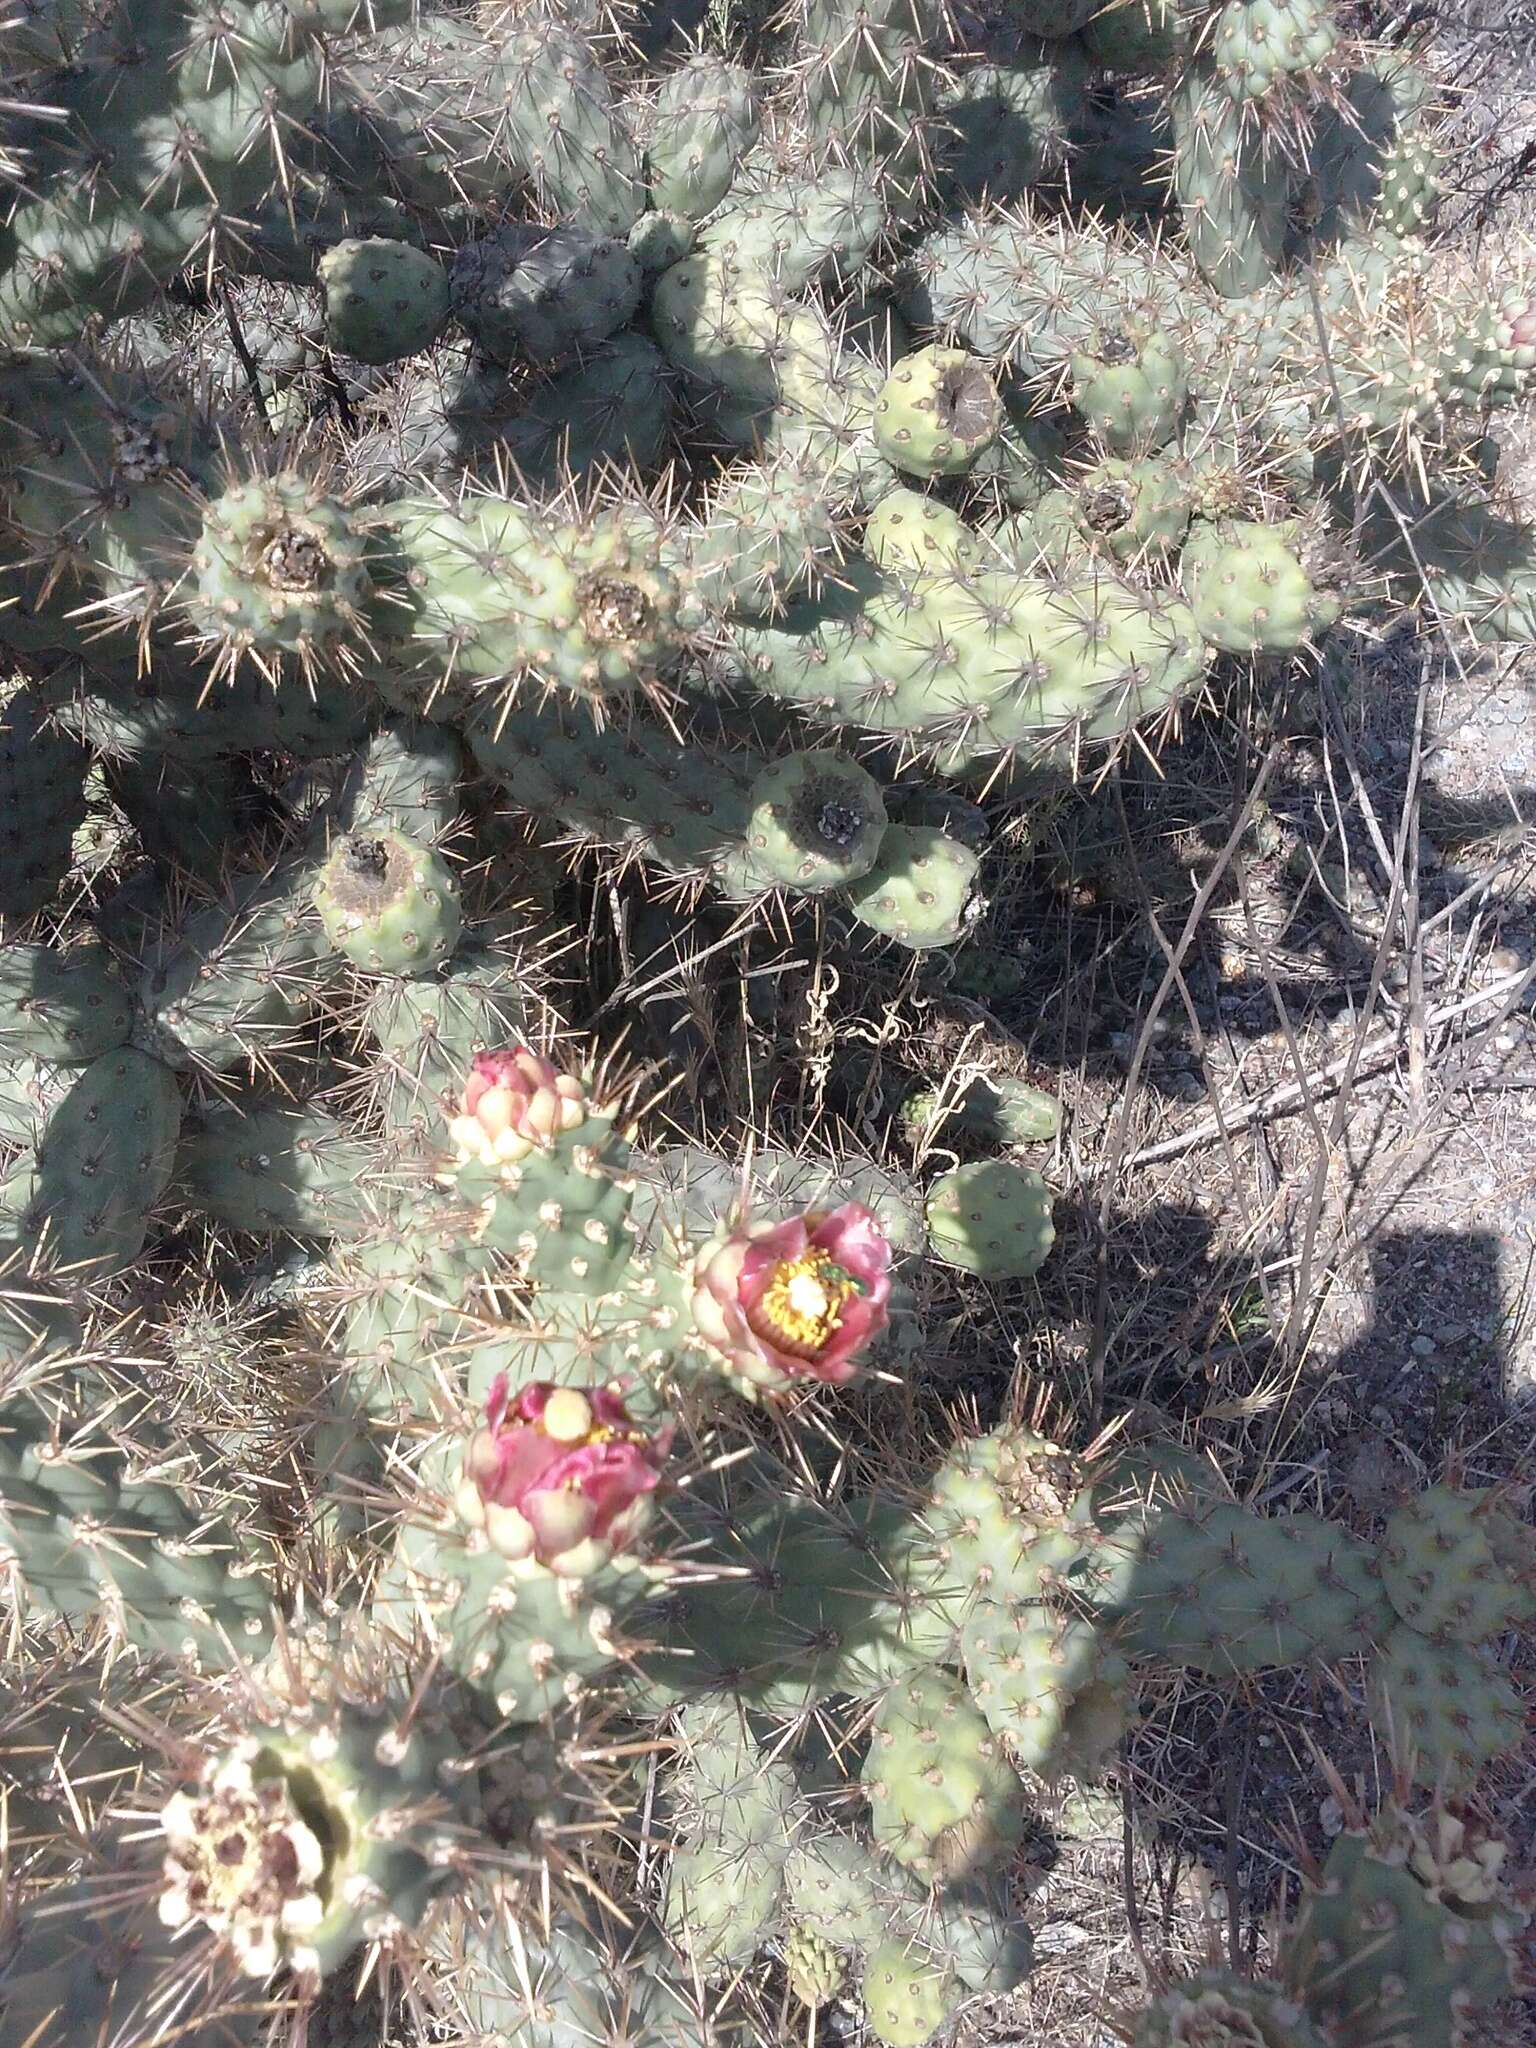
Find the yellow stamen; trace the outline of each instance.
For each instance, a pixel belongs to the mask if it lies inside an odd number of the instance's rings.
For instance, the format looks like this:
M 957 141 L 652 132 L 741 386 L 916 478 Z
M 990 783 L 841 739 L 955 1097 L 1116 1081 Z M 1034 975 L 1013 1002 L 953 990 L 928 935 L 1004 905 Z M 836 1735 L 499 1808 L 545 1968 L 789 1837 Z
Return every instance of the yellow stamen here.
M 789 1346 L 815 1351 L 824 1348 L 840 1326 L 843 1305 L 860 1290 L 850 1275 L 823 1252 L 808 1252 L 795 1259 L 783 1261 L 773 1270 L 755 1310 L 776 1338 Z

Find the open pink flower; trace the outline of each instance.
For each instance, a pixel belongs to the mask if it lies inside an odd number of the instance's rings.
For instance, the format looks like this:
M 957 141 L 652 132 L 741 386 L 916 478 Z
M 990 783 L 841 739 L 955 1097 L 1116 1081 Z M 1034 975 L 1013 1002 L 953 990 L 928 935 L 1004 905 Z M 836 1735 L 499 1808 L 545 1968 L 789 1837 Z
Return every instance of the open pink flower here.
M 548 1059 L 526 1047 L 515 1046 L 475 1055 L 464 1086 L 459 1112 L 448 1128 L 462 1160 L 493 1167 L 513 1163 L 584 1121 L 588 1108 L 584 1087 L 576 1076 L 559 1071 Z
M 729 1372 L 747 1386 L 776 1391 L 805 1378 L 838 1385 L 855 1377 L 861 1352 L 886 1325 L 890 1282 L 890 1247 L 871 1212 L 860 1204 L 849 1203 L 829 1212 L 812 1211 L 783 1223 L 747 1225 L 704 1248 L 695 1266 L 692 1305 L 695 1326 L 707 1346 L 724 1358 Z
M 544 1382 L 528 1383 L 510 1398 L 505 1374 L 495 1380 L 487 1403 L 486 1424 L 468 1443 L 456 1506 L 466 1521 L 485 1532 L 493 1548 L 515 1565 L 547 1568 L 563 1578 L 588 1577 L 617 1553 L 629 1551 L 646 1524 L 673 1433 L 670 1425 L 649 1436 L 630 1416 L 617 1387 L 563 1387 Z

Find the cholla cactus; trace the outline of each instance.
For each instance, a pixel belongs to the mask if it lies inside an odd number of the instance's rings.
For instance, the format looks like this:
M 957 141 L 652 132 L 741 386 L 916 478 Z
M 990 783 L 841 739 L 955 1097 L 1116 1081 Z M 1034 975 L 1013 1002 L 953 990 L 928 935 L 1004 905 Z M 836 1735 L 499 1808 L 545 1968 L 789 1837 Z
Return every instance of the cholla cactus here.
M 1017 1330 L 1066 1217 L 1045 1169 L 989 1154 L 1053 1137 L 1060 1106 L 1005 1074 L 906 1102 L 921 1176 L 819 1154 L 787 1030 L 758 1031 L 759 961 L 740 968 L 753 1127 L 783 1141 L 740 1167 L 738 1131 L 669 1128 L 658 1105 L 690 1059 L 732 1060 L 703 1024 L 730 946 L 785 931 L 883 1003 L 920 956 L 960 946 L 1010 879 L 1002 810 L 1050 784 L 1062 806 L 1130 740 L 1153 755 L 1226 676 L 1253 690 L 1394 601 L 1536 639 L 1536 541 L 1478 438 L 1536 387 L 1536 264 L 1435 241 L 1440 112 L 1431 72 L 1326 0 L 797 1 L 700 11 L 533 0 L 468 11 L 409 0 L 33 0 L 0 30 L 0 1581 L 17 1707 L 0 1718 L 0 1790 L 22 1893 L 0 1980 L 0 2048 L 327 2037 L 359 1981 L 404 1986 L 406 2008 L 531 2047 L 773 2036 L 771 1964 L 806 2006 L 855 1999 L 873 2039 L 914 2048 L 970 1997 L 1012 1990 L 1031 1960 L 1007 1877 L 1045 1789 L 1110 1768 L 1137 1707 L 1295 1667 L 1340 1670 L 1395 1767 L 1394 1800 L 1374 1819 L 1353 1808 L 1264 1985 L 1218 1971 L 1158 1989 L 1132 2041 L 1445 2047 L 1506 1988 L 1525 1913 L 1468 1798 L 1522 1737 L 1525 1704 L 1499 1644 L 1534 1613 L 1530 1543 L 1512 1498 L 1447 1477 L 1374 1529 L 1252 1508 L 1178 1447 L 1121 1441 L 1123 1416 L 949 1434 L 904 1368 L 951 1337 L 957 1295 Z M 595 904 L 613 911 L 619 981 L 578 979 Z M 660 1015 L 670 1032 L 657 1096 L 645 1046 Z

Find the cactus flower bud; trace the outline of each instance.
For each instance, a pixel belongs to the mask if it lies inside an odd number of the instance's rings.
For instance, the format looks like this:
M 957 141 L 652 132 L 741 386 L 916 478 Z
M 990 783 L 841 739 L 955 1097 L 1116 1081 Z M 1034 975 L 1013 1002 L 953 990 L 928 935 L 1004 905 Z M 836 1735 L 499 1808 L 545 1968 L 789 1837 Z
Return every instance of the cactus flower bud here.
M 890 1282 L 890 1247 L 870 1210 L 851 1202 L 829 1212 L 810 1212 L 782 1223 L 747 1225 L 705 1247 L 695 1266 L 692 1306 L 696 1329 L 707 1346 L 723 1357 L 731 1374 L 749 1386 L 777 1392 L 805 1378 L 840 1385 L 854 1377 L 861 1352 L 886 1325 Z
M 459 1112 L 448 1128 L 461 1160 L 495 1168 L 515 1162 L 580 1124 L 588 1113 L 584 1086 L 576 1076 L 560 1072 L 549 1060 L 525 1047 L 515 1046 L 475 1055 L 462 1093 Z
M 526 1385 L 511 1398 L 504 1373 L 493 1382 L 484 1426 L 469 1442 L 456 1505 L 469 1525 L 483 1530 L 492 1546 L 513 1565 L 547 1569 L 566 1579 L 590 1576 L 617 1554 L 629 1551 L 650 1517 L 653 1494 L 674 1433 L 669 1425 L 651 1436 L 630 1417 L 617 1387 L 561 1387 L 543 1381 Z

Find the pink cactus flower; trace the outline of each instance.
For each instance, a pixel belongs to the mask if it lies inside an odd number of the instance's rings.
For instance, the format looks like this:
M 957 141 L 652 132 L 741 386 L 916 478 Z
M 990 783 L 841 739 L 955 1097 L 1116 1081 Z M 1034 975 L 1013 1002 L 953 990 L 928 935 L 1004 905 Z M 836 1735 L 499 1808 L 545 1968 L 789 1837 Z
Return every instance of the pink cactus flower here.
M 860 1354 L 888 1322 L 891 1248 L 870 1211 L 858 1203 L 849 1203 L 829 1212 L 810 1212 L 782 1223 L 747 1225 L 705 1247 L 694 1267 L 692 1305 L 695 1326 L 706 1345 L 724 1359 L 728 1371 L 745 1387 L 777 1392 L 806 1379 L 841 1385 L 856 1376 Z
M 458 1115 L 451 1122 L 448 1130 L 461 1158 L 494 1168 L 513 1163 L 583 1122 L 589 1108 L 582 1082 L 575 1076 L 558 1070 L 548 1059 L 526 1047 L 515 1046 L 475 1055 L 464 1086 Z
M 616 1555 L 630 1552 L 651 1516 L 653 1494 L 674 1433 L 670 1425 L 650 1435 L 630 1417 L 618 1386 L 575 1388 L 540 1382 L 527 1384 L 511 1397 L 504 1373 L 493 1382 L 484 1425 L 468 1443 L 456 1504 L 462 1517 L 514 1566 L 531 1572 L 543 1568 L 568 1579 L 588 1577 Z

